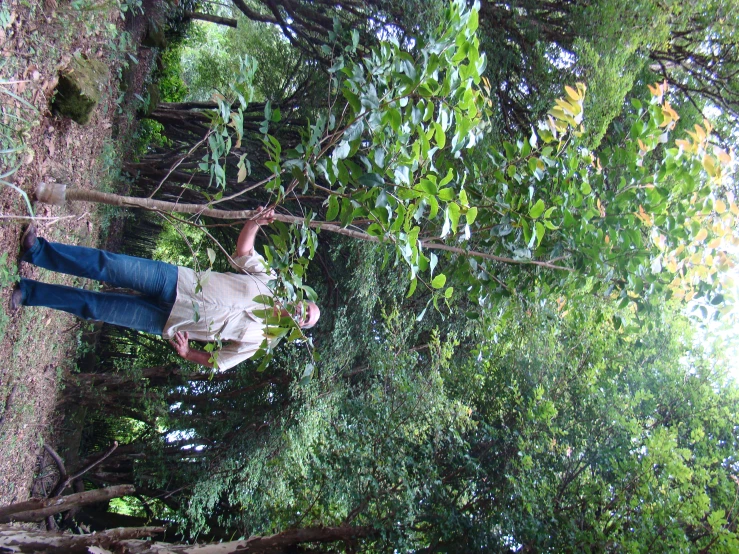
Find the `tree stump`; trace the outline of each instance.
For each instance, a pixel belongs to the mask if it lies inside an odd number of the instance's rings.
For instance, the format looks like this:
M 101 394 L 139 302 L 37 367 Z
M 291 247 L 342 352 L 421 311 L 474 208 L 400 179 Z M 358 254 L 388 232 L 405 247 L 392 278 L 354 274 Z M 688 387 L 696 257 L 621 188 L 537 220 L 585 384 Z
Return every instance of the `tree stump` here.
M 75 55 L 67 68 L 61 71 L 52 106 L 55 111 L 63 116 L 69 117 L 80 125 L 88 123 L 91 115 L 100 100 L 101 90 L 108 82 L 108 69 L 102 62 L 86 58 L 81 55 Z

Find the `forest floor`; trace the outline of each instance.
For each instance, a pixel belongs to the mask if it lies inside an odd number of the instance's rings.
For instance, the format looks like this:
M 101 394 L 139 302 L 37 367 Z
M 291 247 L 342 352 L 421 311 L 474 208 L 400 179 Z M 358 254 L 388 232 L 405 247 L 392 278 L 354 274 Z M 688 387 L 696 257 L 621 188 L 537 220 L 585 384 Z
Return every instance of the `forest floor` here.
M 111 210 L 100 210 L 88 204 L 53 206 L 33 203 L 32 193 L 40 182 L 58 182 L 81 188 L 115 191 L 122 187 L 117 174 L 123 150 L 130 148 L 136 105 L 155 58 L 152 49 L 137 50 L 130 45 L 139 44 L 147 23 L 142 15 L 124 20 L 122 10 L 140 6 L 119 4 L 117 0 L 54 0 L 5 0 L 0 6 L 0 178 L 25 192 L 32 201 L 39 236 L 56 241 L 92 246 L 103 245 L 111 225 L 117 225 Z M 12 314 L 8 301 L 18 275 L 50 282 L 81 286 L 80 279 L 55 274 L 18 262 L 19 242 L 30 212 L 20 192 L 5 184 L 0 191 L 0 360 L 0 506 L 29 498 L 45 441 L 53 444 L 62 424 L 54 409 L 63 397 L 63 375 L 75 370 L 84 331 L 83 323 L 69 315 L 40 308 L 24 308 Z M 101 60 L 109 68 L 108 81 L 102 84 L 102 97 L 88 124 L 82 126 L 52 113 L 50 107 L 59 72 L 76 54 Z M 121 95 L 121 74 L 128 87 Z

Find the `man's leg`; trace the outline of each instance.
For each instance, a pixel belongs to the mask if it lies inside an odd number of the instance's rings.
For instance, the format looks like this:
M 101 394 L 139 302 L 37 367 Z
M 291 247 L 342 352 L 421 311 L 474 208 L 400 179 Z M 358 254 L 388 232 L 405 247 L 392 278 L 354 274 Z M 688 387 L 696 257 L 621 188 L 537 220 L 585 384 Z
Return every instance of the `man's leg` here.
M 42 306 L 65 311 L 83 319 L 100 321 L 154 334 L 161 334 L 171 311 L 172 305 L 155 298 L 113 293 L 100 293 L 66 286 L 49 284 L 23 278 L 19 282 L 19 288 L 22 294 L 22 304 L 28 306 Z
M 114 286 L 136 290 L 149 297 L 162 299 L 166 303 L 173 303 L 176 295 L 177 275 L 177 267 L 166 263 L 114 253 L 92 248 L 49 242 L 42 238 L 38 238 L 31 248 L 24 253 L 22 260 L 50 270 L 106 282 Z

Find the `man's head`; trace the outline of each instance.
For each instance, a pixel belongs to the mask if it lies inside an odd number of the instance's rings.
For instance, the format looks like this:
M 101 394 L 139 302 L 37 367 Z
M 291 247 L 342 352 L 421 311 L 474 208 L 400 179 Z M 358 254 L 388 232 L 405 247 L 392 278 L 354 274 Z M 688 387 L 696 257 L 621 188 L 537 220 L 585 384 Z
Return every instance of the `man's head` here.
M 304 302 L 299 305 L 298 310 L 298 320 L 301 328 L 307 329 L 313 327 L 317 322 L 320 316 L 320 308 L 313 302 Z

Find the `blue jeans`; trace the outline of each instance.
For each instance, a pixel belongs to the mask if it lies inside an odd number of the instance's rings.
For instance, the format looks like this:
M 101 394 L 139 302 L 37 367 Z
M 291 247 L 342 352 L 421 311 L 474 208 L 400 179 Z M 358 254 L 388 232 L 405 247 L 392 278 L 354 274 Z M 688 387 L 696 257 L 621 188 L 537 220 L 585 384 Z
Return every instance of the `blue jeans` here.
M 48 284 L 28 279 L 21 279 L 20 284 L 24 306 L 42 306 L 65 311 L 87 320 L 96 320 L 154 334 L 161 334 L 174 304 L 176 297 L 178 271 L 176 266 L 161 262 L 112 253 L 98 249 L 48 242 L 40 237 L 31 249 L 23 255 L 22 260 L 50 270 L 106 282 L 116 287 L 131 289 L 140 292 L 142 296 L 127 294 L 94 292 L 66 286 Z

